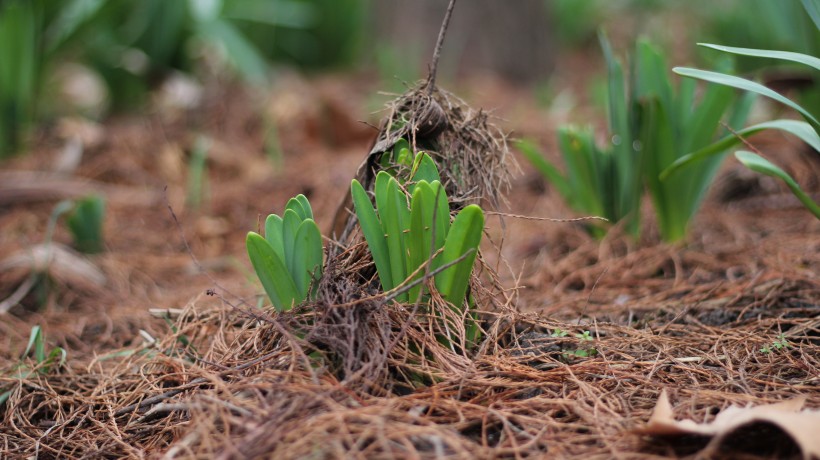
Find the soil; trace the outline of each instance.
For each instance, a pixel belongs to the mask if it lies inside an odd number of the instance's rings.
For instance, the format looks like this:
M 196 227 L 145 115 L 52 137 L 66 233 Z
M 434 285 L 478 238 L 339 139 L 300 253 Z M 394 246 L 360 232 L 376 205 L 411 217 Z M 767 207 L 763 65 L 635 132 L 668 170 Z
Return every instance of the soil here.
M 116 116 L 99 125 L 56 124 L 41 127 L 30 154 L 3 164 L 0 198 L 0 261 L 44 241 L 51 211 L 59 200 L 98 190 L 106 196 L 105 252 L 88 257 L 105 275 L 105 285 L 57 273 L 48 291 L 34 291 L 0 318 L 0 388 L 12 390 L 0 426 L 0 457 L 83 458 L 674 458 L 694 455 L 709 442 L 703 437 L 664 438 L 639 434 L 664 388 L 669 392 L 676 417 L 708 422 L 729 405 L 754 406 L 804 395 L 806 409 L 820 409 L 820 224 L 779 184 L 754 176 L 728 160 L 684 244 L 661 243 L 646 208 L 643 237 L 637 242 L 615 229 L 602 240 L 592 238 L 579 223 L 513 217 L 578 218 L 522 159 L 499 215 L 489 216 L 482 257 L 488 268 L 482 276 L 495 300 L 478 305 L 486 338 L 468 354 L 418 338 L 413 309 L 365 302 L 354 307 L 325 305 L 308 312 L 279 315 L 261 306 L 261 292 L 245 254 L 244 237 L 270 213 L 280 213 L 289 197 L 304 192 L 324 233 L 330 228 L 334 214 L 377 132 L 380 113 L 370 113 L 378 83 L 356 74 L 312 78 L 282 77 L 269 100 L 230 84 L 207 97 L 203 108 L 192 112 L 157 109 L 144 116 Z M 552 135 L 562 116 L 537 107 L 530 91 L 487 78 L 465 82 L 458 92 L 475 107 L 488 107 L 504 131 L 540 140 L 551 158 L 559 158 Z M 770 135 L 757 138 L 755 144 L 796 176 L 809 191 L 820 192 L 818 158 L 791 139 Z M 739 432 L 710 453 L 718 458 L 776 458 L 801 455 L 798 444 L 770 426 L 763 446 L 747 447 L 760 432 Z M 15 369 L 34 325 L 42 326 L 49 349 L 60 346 L 68 353 L 66 363 L 17 379 Z M 35 180 L 25 176 L 25 193 L 12 181 L 25 171 L 49 171 L 66 147 L 66 138 L 88 132 L 80 165 L 71 173 Z M 205 193 L 197 209 L 187 195 L 191 154 L 202 135 L 210 139 Z M 0 299 L 8 297 L 29 277 L 29 270 L 0 270 Z M 304 324 L 326 325 L 325 336 L 299 337 Z M 69 246 L 71 238 L 61 220 L 52 240 Z M 360 351 L 374 342 L 385 349 Z

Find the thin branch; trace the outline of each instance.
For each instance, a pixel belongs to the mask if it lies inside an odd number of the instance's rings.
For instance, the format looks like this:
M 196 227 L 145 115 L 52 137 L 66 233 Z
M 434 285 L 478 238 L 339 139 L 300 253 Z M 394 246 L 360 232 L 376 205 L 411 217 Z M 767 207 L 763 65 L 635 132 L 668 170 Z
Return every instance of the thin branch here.
M 450 0 L 438 35 L 430 68 L 430 71 L 428 79 L 428 89 L 427 87 L 428 94 L 432 94 L 436 79 L 438 63 L 440 56 L 441 50 L 446 32 L 447 31 L 456 0 Z

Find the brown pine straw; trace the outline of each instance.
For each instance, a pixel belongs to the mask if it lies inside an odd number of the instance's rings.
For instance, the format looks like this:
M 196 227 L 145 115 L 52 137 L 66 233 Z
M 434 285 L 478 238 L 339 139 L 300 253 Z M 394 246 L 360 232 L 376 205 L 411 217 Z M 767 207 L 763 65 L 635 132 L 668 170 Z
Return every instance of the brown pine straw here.
M 0 362 L 0 388 L 12 390 L 0 420 L 0 458 L 200 458 L 205 459 L 288 458 L 586 458 L 668 458 L 691 454 L 707 442 L 701 439 L 665 440 L 645 438 L 631 431 L 647 421 L 662 389 L 668 389 L 676 416 L 706 423 L 730 404 L 765 404 L 805 394 L 808 408 L 820 408 L 820 257 L 812 224 L 774 238 L 737 230 L 739 216 L 731 214 L 724 222 L 711 217 L 687 248 L 628 241 L 616 228 L 601 242 L 591 240 L 575 223 L 554 224 L 542 246 L 534 245 L 527 253 L 506 254 L 503 242 L 489 238 L 498 251 L 482 251 L 470 286 L 484 335 L 475 345 L 469 343 L 464 326 L 466 318 L 434 296 L 430 305 L 386 302 L 364 243 L 356 232 L 329 259 L 317 300 L 284 315 L 257 308 L 255 299 L 236 299 L 218 290 L 219 305 L 204 293 L 179 312 L 168 312 L 174 332 L 90 356 L 70 357 L 66 366 L 16 379 L 15 362 Z M 757 455 L 785 458 L 795 451 L 772 440 Z M 724 447 L 724 458 L 744 458 L 743 441 Z M 789 343 L 788 348 L 761 353 L 782 334 Z M 505 275 L 518 259 L 530 260 L 521 275 Z M 512 218 L 508 233 L 523 239 L 527 232 Z M 805 255 L 799 260 L 784 256 L 780 249 L 794 246 Z M 500 175 L 475 179 L 498 189 Z M 520 304 L 542 313 L 527 315 L 516 310 Z M 764 257 L 739 256 L 756 248 Z M 587 330 L 593 341 L 578 338 Z
M 434 337 L 443 333 L 442 315 L 457 325 L 462 319 L 450 308 L 435 302 L 433 308 L 382 302 L 358 278 L 373 267 L 346 264 L 358 252 L 353 249 L 330 263 L 328 278 L 340 281 L 320 284 L 324 301 L 281 315 L 257 314 L 252 318 L 223 298 L 223 307 L 201 312 L 195 299 L 175 321 L 177 332 L 150 345 L 137 346 L 82 363 L 74 362 L 54 375 L 0 380 L 14 389 L 0 427 L 0 446 L 8 457 L 75 458 L 103 457 L 154 458 L 520 458 L 528 457 L 655 458 L 697 448 L 691 443 L 684 445 L 648 440 L 628 431 L 646 421 L 661 389 L 670 389 L 677 416 L 706 422 L 729 404 L 767 403 L 801 394 L 808 395 L 808 407 L 820 408 L 820 311 L 817 282 L 776 279 L 731 290 L 705 304 L 703 293 L 669 293 L 662 306 L 650 303 L 633 306 L 629 325 L 624 318 L 588 317 L 582 325 L 517 313 L 501 303 L 505 297 L 475 280 L 473 290 L 481 305 L 497 304 L 481 316 L 485 337 L 473 352 L 463 353 L 463 330 L 454 329 L 455 348 Z M 759 352 L 782 332 L 792 347 L 767 354 Z M 574 351 L 595 349 L 593 357 L 573 357 Z M 574 337 L 587 329 L 594 341 Z M 556 329 L 568 332 L 565 337 L 550 337 Z

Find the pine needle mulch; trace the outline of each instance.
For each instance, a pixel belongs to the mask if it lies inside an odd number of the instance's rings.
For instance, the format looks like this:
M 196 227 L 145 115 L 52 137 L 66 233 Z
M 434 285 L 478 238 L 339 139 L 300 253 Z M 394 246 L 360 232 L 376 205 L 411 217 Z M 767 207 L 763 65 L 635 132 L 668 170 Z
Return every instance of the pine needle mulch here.
M 716 220 L 707 222 L 687 250 L 656 244 L 632 246 L 616 234 L 601 243 L 578 237 L 584 232 L 567 223 L 547 234 L 554 244 L 535 257 L 536 268 L 517 282 L 496 274 L 505 257 L 490 253 L 502 243 L 487 244 L 471 286 L 483 335 L 472 344 L 464 327 L 467 317 L 434 298 L 430 305 L 396 304 L 381 293 L 364 245 L 353 230 L 347 245 L 331 252 L 318 299 L 291 312 L 276 315 L 216 285 L 180 310 L 153 311 L 171 324 L 173 333 L 155 337 L 144 332 L 142 340 L 89 357 L 70 359 L 65 366 L 15 379 L 14 362 L 0 369 L 0 388 L 11 391 L 0 422 L 0 451 L 3 458 L 296 458 L 672 458 L 694 455 L 709 442 L 701 436 L 662 438 L 639 435 L 665 389 L 669 395 L 677 418 L 707 423 L 728 406 L 762 405 L 804 395 L 808 409 L 820 409 L 820 285 L 815 222 L 785 237 L 760 231 L 733 235 Z M 725 458 L 780 458 L 800 455 L 799 449 L 770 427 L 732 438 L 712 454 Z M 751 249 L 771 248 L 770 256 L 749 262 L 742 254 Z M 485 176 L 476 182 L 497 184 L 500 176 Z M 715 242 L 715 228 L 726 241 Z M 518 284 L 535 286 L 529 293 Z
M 820 310 L 816 283 L 774 280 L 758 288 L 747 289 L 724 301 L 719 321 L 708 322 L 696 306 L 680 298 L 680 308 L 635 320 L 633 326 L 593 321 L 582 325 L 518 314 L 501 306 L 500 313 L 486 314 L 483 326 L 487 334 L 475 353 L 466 355 L 429 338 L 433 320 L 406 305 L 380 304 L 375 298 L 345 305 L 314 305 L 288 315 L 261 316 L 225 300 L 222 306 L 204 309 L 205 296 L 192 302 L 176 320 L 177 334 L 86 363 L 73 363 L 56 374 L 12 382 L 13 392 L 0 431 L 8 457 L 72 458 L 151 457 L 176 458 L 523 458 L 527 457 L 654 458 L 696 451 L 705 441 L 691 438 L 681 444 L 646 438 L 631 431 L 647 421 L 662 389 L 669 390 L 677 417 L 706 422 L 729 404 L 763 404 L 806 394 L 808 407 L 820 407 Z M 766 353 L 760 352 L 782 333 L 789 346 Z M 727 446 L 727 458 L 739 455 L 738 446 Z

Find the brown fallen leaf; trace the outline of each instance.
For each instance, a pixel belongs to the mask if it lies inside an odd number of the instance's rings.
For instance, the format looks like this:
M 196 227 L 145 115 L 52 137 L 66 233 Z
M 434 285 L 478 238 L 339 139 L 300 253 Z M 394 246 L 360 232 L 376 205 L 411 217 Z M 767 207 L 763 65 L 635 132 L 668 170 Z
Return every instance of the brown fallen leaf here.
M 646 425 L 633 431 L 638 434 L 669 437 L 695 435 L 712 437 L 702 453 L 712 452 L 717 449 L 728 436 L 734 435 L 753 424 L 762 423 L 774 425 L 787 434 L 800 450 L 804 459 L 820 458 L 820 410 L 802 409 L 807 398 L 803 396 L 772 404 L 750 407 L 731 406 L 718 414 L 711 423 L 698 423 L 690 419 L 676 420 L 665 388 L 661 393 L 651 416 Z

